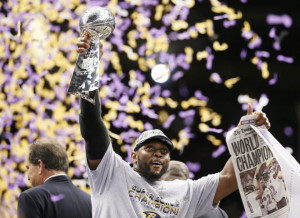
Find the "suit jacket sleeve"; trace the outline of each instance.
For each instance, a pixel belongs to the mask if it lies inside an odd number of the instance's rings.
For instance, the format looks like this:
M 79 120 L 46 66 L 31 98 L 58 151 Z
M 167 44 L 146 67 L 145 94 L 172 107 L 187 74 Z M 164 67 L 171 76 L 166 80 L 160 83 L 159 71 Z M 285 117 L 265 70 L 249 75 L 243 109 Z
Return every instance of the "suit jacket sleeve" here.
M 35 202 L 31 197 L 31 196 L 26 193 L 21 193 L 18 200 L 18 218 L 38 218 L 42 217 L 42 215 L 38 206 Z

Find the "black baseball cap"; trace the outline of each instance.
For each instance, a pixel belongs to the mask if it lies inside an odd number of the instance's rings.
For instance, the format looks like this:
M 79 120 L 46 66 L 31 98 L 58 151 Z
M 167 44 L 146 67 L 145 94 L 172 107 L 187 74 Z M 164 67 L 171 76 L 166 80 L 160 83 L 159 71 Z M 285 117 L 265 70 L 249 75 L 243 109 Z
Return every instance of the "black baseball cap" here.
M 162 142 L 168 147 L 170 151 L 173 150 L 174 146 L 170 139 L 160 130 L 159 129 L 155 129 L 153 130 L 148 130 L 143 132 L 136 140 L 134 144 L 134 151 L 136 151 L 141 147 L 147 142 L 153 140 L 158 140 Z

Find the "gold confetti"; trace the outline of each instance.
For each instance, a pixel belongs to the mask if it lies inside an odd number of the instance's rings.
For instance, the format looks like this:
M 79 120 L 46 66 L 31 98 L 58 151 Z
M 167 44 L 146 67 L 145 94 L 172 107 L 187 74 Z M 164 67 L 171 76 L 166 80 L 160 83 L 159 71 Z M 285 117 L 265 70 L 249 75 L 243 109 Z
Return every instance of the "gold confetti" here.
M 212 20 L 209 19 L 204 22 L 199 22 L 195 24 L 195 26 L 201 35 L 202 34 L 207 34 L 208 36 L 212 36 L 214 35 L 213 24 Z
M 207 135 L 207 140 L 209 140 L 214 146 L 218 146 L 221 145 L 222 141 L 216 138 L 215 136 L 211 135 Z
M 198 61 L 202 61 L 200 60 L 204 59 L 208 57 L 208 52 L 206 51 L 200 51 L 196 53 L 196 58 Z
M 198 126 L 198 127 L 200 131 L 205 133 L 209 131 L 209 126 L 208 125 L 204 123 L 200 123 Z
M 140 120 L 135 121 L 133 117 L 131 116 L 127 116 L 126 119 L 128 122 L 130 127 L 136 129 L 138 129 L 140 131 L 144 131 L 144 125 L 142 121 Z
M 228 49 L 228 45 L 229 44 L 225 43 L 220 44 L 218 41 L 214 41 L 213 43 L 213 47 L 215 51 L 223 51 Z
M 170 105 L 170 108 L 176 108 L 178 106 L 178 102 L 175 101 L 170 98 L 166 98 L 166 102 L 169 107 Z
M 163 110 L 159 112 L 159 118 L 158 118 L 161 123 L 163 123 L 168 119 L 169 115 L 167 111 Z
M 157 21 L 161 20 L 163 14 L 164 8 L 164 6 L 159 4 L 159 5 L 156 6 L 155 11 L 154 19 Z
M 181 107 L 184 109 L 187 109 L 192 106 L 194 107 L 199 106 L 206 106 L 207 102 L 206 102 L 202 100 L 200 100 L 194 97 L 191 97 L 190 99 L 186 101 L 182 101 L 181 103 Z
M 138 54 L 132 51 L 134 50 L 130 47 L 125 45 L 122 45 L 122 48 L 125 53 L 126 53 L 129 60 L 136 61 L 138 58 Z
M 230 89 L 234 87 L 232 86 L 237 83 L 240 79 L 240 77 L 234 77 L 236 78 L 227 79 L 224 83 L 226 87 Z
M 193 52 L 194 52 L 192 48 L 190 47 L 185 47 L 184 50 L 186 55 L 185 59 L 186 63 L 190 63 L 188 64 L 192 63 L 193 59 Z
M 269 72 L 268 67 L 268 63 L 267 62 L 263 62 L 261 66 L 262 78 L 265 79 L 269 78 L 270 73 Z
M 188 26 L 189 26 L 187 22 L 183 20 L 174 20 L 171 22 L 171 26 L 172 30 L 177 31 L 188 28 Z

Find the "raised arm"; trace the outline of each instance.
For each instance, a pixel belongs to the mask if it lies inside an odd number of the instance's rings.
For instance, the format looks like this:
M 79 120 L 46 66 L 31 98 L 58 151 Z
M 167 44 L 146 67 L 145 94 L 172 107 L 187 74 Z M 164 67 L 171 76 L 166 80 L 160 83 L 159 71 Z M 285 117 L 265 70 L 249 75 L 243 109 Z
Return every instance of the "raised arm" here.
M 80 128 L 82 137 L 85 139 L 86 151 L 87 158 L 89 166 L 91 170 L 95 170 L 101 161 L 110 143 L 110 140 L 107 128 L 104 124 L 101 115 L 101 108 L 98 91 L 97 89 L 95 92 L 95 105 L 94 105 L 87 101 L 82 98 L 80 104 L 81 112 L 79 118 Z M 78 46 L 77 53 L 85 53 L 86 49 L 90 47 L 89 34 L 86 32 L 83 36 L 79 38 L 77 45 Z M 102 45 L 100 42 L 100 51 L 99 56 L 101 59 L 102 53 Z
M 225 197 L 237 190 L 238 188 L 237 182 L 232 161 L 232 158 L 230 158 L 225 165 L 223 169 L 220 173 L 219 184 L 217 188 L 213 202 L 213 204 L 216 204 Z M 268 119 L 264 113 L 260 111 L 255 111 L 257 112 L 253 112 L 257 115 L 256 118 L 256 124 L 259 125 L 264 125 L 268 128 L 270 128 L 270 124 L 268 120 Z M 247 114 L 249 115 L 253 114 L 252 104 L 249 104 Z
M 217 188 L 215 196 L 213 202 L 214 205 L 218 203 L 221 200 L 238 189 L 237 181 L 236 178 L 232 161 L 232 160 L 231 156 L 228 161 L 226 163 L 223 169 L 220 173 L 219 180 L 219 184 Z

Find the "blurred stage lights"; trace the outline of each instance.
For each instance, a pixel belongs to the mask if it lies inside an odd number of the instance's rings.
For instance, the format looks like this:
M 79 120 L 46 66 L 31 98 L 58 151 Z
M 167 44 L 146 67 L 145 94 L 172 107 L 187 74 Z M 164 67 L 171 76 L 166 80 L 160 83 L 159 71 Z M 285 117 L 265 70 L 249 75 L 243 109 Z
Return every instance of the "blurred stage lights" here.
M 154 66 L 151 72 L 151 76 L 154 81 L 158 83 L 163 83 L 167 81 L 169 79 L 170 75 L 170 71 L 167 65 L 163 64 L 159 64 Z

